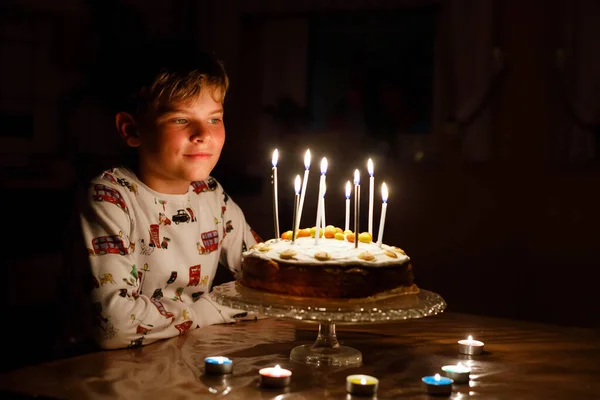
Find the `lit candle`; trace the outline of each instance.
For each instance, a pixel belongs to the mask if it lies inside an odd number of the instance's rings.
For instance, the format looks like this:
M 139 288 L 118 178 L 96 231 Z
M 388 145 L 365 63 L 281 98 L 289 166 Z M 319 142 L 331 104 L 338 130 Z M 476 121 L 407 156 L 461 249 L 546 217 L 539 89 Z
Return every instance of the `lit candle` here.
M 359 224 L 359 215 L 360 209 L 359 205 L 360 201 L 360 174 L 357 168 L 354 173 L 355 196 L 354 207 L 354 238 L 355 248 L 358 248 Z
M 345 231 L 349 231 L 350 208 L 351 185 L 351 181 L 347 181 L 345 191 L 346 204 L 345 225 Z
M 328 166 L 326 157 L 322 158 L 320 167 L 321 169 L 321 176 L 319 186 L 319 190 L 317 202 L 317 216 L 315 225 L 316 229 L 315 234 L 315 245 L 317 245 L 319 241 L 320 231 L 320 224 L 322 221 L 321 212 L 322 214 L 321 203 L 321 199 L 323 196 L 325 189 L 326 178 L 325 178 Z M 325 228 L 323 225 L 323 229 Z
M 311 161 L 311 157 L 310 150 L 307 150 L 305 154 L 304 161 L 305 171 L 302 185 L 302 189 L 300 199 L 297 222 L 296 221 L 296 226 L 293 227 L 295 233 L 299 228 L 301 221 L 302 211 L 305 198 L 307 183 Z
M 459 351 L 461 354 L 474 355 L 478 355 L 483 352 L 484 344 L 483 342 L 477 340 L 473 340 L 472 336 L 468 336 L 468 339 L 464 340 L 458 340 L 459 347 Z
M 386 215 L 388 195 L 388 191 L 387 186 L 384 181 L 381 188 L 382 196 L 382 205 L 380 222 L 379 229 L 377 245 L 381 248 L 382 243 L 382 239 L 384 231 L 384 227 Z
M 435 376 L 427 376 L 422 378 L 422 381 L 426 386 L 428 393 L 434 395 L 449 395 L 452 391 L 452 386 L 453 380 L 449 378 L 445 377 L 441 377 L 439 374 L 435 374 Z
M 294 187 L 295 191 L 294 205 L 293 210 L 293 217 L 292 226 L 293 230 L 292 235 L 292 243 L 295 243 L 295 239 L 297 234 L 297 227 L 296 229 L 298 216 L 299 199 L 300 195 L 299 194 L 301 187 L 301 179 L 299 175 L 297 175 L 295 179 Z
M 442 370 L 448 378 L 452 379 L 456 383 L 464 383 L 468 382 L 470 378 L 471 368 L 465 366 L 459 362 L 457 365 L 450 365 L 442 366 Z
M 369 197 L 369 204 L 368 227 L 368 232 L 372 237 L 373 233 L 373 212 L 374 190 L 374 166 L 372 161 L 369 157 L 367 165 L 368 171 L 370 176 Z
M 273 206 L 275 239 L 279 239 L 280 235 L 279 232 L 278 205 L 278 192 L 277 173 L 278 151 L 276 148 L 273 153 L 272 160 L 272 166 L 273 164 L 272 173 L 273 195 Z
M 292 372 L 289 370 L 282 368 L 278 365 L 274 367 L 264 368 L 259 370 L 260 378 L 260 383 L 261 387 L 272 388 L 281 388 L 286 387 L 290 384 Z
M 364 396 L 372 396 L 376 394 L 378 386 L 378 379 L 374 377 L 367 375 L 358 374 L 356 375 L 351 375 L 347 376 L 346 381 L 346 386 L 347 392 L 353 395 Z
M 214 356 L 205 358 L 205 374 L 213 375 L 217 375 L 232 374 L 233 364 L 232 360 L 227 357 L 217 356 Z

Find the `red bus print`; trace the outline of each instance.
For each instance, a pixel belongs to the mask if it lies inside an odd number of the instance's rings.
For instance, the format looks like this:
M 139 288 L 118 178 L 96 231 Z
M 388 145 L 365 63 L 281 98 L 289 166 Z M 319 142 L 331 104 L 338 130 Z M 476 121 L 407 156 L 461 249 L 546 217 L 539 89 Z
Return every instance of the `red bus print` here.
M 160 313 L 162 315 L 166 318 L 173 318 L 174 316 L 174 314 L 170 312 L 166 311 L 166 310 L 163 304 L 159 301 L 153 298 L 150 298 L 150 300 L 156 307 Z
M 219 239 L 217 230 L 212 230 L 212 231 L 201 233 L 201 237 L 206 253 L 209 253 L 218 249 L 218 245 Z
M 94 187 L 95 193 L 93 197 L 95 201 L 106 201 L 112 203 L 116 205 L 120 208 L 124 210 L 127 208 L 126 204 L 124 200 L 118 191 L 107 186 L 102 184 L 96 184 Z
M 150 227 L 149 234 L 150 232 L 150 237 L 149 246 L 152 247 L 160 247 L 161 244 L 159 238 L 159 224 L 151 224 Z
M 94 238 L 92 241 L 92 245 L 94 253 L 95 254 L 103 255 L 108 253 L 124 255 L 128 253 L 128 250 L 124 243 L 123 238 L 119 235 L 111 235 L 109 236 L 105 236 Z
M 182 334 L 188 331 L 190 328 L 193 322 L 191 320 L 187 320 L 180 324 L 175 325 L 175 328 Z
M 201 265 L 197 265 L 189 267 L 189 281 L 187 286 L 198 286 L 200 279 L 201 269 Z

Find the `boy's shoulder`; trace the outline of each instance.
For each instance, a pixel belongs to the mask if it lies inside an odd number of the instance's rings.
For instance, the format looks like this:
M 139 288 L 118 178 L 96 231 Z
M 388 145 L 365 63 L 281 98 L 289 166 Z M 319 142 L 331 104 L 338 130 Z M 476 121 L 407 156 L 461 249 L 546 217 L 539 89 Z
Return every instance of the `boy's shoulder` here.
M 124 189 L 135 194 L 137 194 L 140 182 L 134 173 L 125 168 L 112 168 L 104 171 L 91 180 L 90 184 L 91 188 L 97 188 L 100 186 L 110 187 L 117 190 Z

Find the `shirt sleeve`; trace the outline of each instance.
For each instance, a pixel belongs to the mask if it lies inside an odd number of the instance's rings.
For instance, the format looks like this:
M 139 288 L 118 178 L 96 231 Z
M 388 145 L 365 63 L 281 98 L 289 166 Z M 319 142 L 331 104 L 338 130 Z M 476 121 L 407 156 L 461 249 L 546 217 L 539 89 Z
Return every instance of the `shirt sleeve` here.
M 155 299 L 139 293 L 140 285 L 140 266 L 136 266 L 133 257 L 135 245 L 130 242 L 135 216 L 126 202 L 128 198 L 116 187 L 105 184 L 92 184 L 88 191 L 81 213 L 82 232 L 88 249 L 90 265 L 94 286 L 91 293 L 94 323 L 94 337 L 101 348 L 110 349 L 136 346 L 175 336 L 198 323 L 194 310 L 187 304 L 167 298 Z
M 221 258 L 235 277 L 241 271 L 242 253 L 261 240 L 254 230 L 249 226 L 241 209 L 227 194 L 220 186 L 219 188 L 222 192 L 222 204 L 224 228 L 224 235 Z

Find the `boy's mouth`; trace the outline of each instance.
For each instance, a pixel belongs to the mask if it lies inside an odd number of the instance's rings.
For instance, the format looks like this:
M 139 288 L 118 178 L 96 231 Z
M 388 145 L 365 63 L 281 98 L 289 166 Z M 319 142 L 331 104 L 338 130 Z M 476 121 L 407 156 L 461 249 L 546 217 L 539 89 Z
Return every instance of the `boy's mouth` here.
M 205 152 L 198 152 L 196 153 L 184 154 L 184 158 L 185 157 L 193 159 L 207 159 L 211 157 L 212 155 L 211 153 Z

